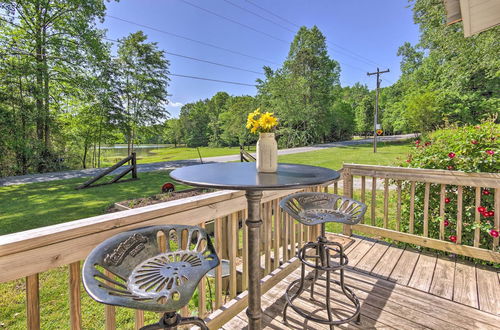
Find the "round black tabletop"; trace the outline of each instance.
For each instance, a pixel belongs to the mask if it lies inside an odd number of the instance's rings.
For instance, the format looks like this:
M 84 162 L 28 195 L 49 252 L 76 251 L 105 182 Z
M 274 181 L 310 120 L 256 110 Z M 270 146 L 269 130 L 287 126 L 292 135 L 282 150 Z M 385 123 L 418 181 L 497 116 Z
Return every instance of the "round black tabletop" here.
M 189 166 L 177 169 L 170 173 L 171 179 L 194 186 L 222 189 L 249 190 L 272 190 L 298 188 L 321 184 L 338 179 L 340 175 L 337 171 L 325 168 L 307 165 L 291 164 L 278 164 L 278 168 L 276 173 L 257 173 L 255 163 L 238 163 L 214 163 Z

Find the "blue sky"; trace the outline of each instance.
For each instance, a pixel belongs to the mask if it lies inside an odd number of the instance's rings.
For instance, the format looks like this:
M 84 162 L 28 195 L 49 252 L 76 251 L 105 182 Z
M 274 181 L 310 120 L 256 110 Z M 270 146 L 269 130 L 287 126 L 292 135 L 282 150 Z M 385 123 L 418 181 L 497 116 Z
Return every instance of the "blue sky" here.
M 165 51 L 259 72 L 265 64 L 274 69 L 280 67 L 287 55 L 295 31 L 302 25 L 310 27 L 316 24 L 327 38 L 330 57 L 341 63 L 341 84 L 345 86 L 360 82 L 368 85 L 371 89 L 375 87 L 375 78 L 366 76 L 366 71 L 375 71 L 378 64 L 381 70 L 389 68 L 391 72 L 382 76 L 382 87 L 397 81 L 400 74 L 399 66 L 400 58 L 396 57 L 397 48 L 407 40 L 413 44 L 418 41 L 418 26 L 413 24 L 411 8 L 405 0 L 353 0 L 347 1 L 335 0 L 135 0 L 123 0 L 108 3 L 108 15 L 123 19 L 248 55 L 247 57 L 197 43 L 125 22 L 107 16 L 101 27 L 107 29 L 107 38 L 118 39 L 138 30 L 142 30 Z M 225 91 L 232 95 L 256 95 L 256 87 L 235 85 L 172 76 L 167 93 L 171 94 L 168 109 L 173 117 L 177 117 L 181 105 L 201 99 L 209 98 L 219 91 Z M 263 76 L 256 73 L 236 70 L 174 56 L 167 54 L 171 73 L 251 84 Z M 246 26 L 242 26 L 193 6 L 202 8 Z M 258 17 L 238 7 L 242 7 L 263 17 Z

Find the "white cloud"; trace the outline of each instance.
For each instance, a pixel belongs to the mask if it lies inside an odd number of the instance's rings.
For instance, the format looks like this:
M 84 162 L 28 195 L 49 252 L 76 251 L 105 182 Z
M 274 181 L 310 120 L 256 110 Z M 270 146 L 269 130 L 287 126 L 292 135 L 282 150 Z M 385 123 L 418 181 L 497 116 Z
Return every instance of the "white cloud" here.
M 176 102 L 169 100 L 169 102 L 167 106 L 167 107 L 174 108 L 182 107 L 184 104 L 180 102 Z

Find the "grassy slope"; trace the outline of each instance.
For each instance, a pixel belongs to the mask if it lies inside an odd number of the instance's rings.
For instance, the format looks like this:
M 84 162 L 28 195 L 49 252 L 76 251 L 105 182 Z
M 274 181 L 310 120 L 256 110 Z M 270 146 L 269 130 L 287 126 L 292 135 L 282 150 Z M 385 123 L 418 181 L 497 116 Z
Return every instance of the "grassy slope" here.
M 344 163 L 372 164 L 381 165 L 391 165 L 399 163 L 401 159 L 405 159 L 409 149 L 409 142 L 394 142 L 392 143 L 379 143 L 376 155 L 373 152 L 372 145 L 366 144 L 355 146 L 351 146 L 332 148 L 310 152 L 295 154 L 279 156 L 279 162 L 305 164 L 319 166 L 334 169 L 340 169 Z
M 166 170 L 147 173 L 139 173 L 139 180 L 78 190 L 73 189 L 87 179 L 81 178 L 13 186 L 0 187 L 0 235 L 74 220 L 102 214 L 106 208 L 115 202 L 140 197 L 144 197 L 157 194 L 161 191 L 161 185 L 165 182 L 171 180 Z M 178 184 L 176 189 L 182 189 L 188 186 Z

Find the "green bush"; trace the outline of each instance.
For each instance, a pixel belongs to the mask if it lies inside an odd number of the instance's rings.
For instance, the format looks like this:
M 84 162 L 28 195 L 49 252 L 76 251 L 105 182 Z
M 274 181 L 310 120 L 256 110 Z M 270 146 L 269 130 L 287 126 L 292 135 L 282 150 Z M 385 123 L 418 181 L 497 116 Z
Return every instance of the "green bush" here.
M 407 160 L 401 166 L 418 168 L 441 169 L 453 171 L 498 173 L 500 168 L 500 125 L 495 123 L 493 119 L 476 126 L 451 127 L 435 131 L 415 141 L 415 145 L 411 150 Z M 484 248 L 491 248 L 494 237 L 498 236 L 498 228 L 494 228 L 494 211 L 499 212 L 500 210 L 494 210 L 494 190 L 490 187 L 482 187 L 480 208 L 476 209 L 475 198 L 475 187 L 463 187 L 463 207 L 461 244 L 473 245 L 475 228 L 480 228 L 480 246 Z M 440 195 L 440 184 L 431 184 L 429 207 L 429 238 L 439 238 L 440 223 L 444 222 L 445 228 L 444 239 L 453 242 L 457 241 L 457 198 L 458 186 L 446 185 L 445 216 L 443 220 L 439 215 Z M 423 234 L 423 223 L 425 184 L 417 182 L 415 192 L 415 234 Z M 406 183 L 403 190 L 403 230 L 409 230 L 410 183 Z M 480 223 L 475 222 L 476 213 L 480 213 Z

